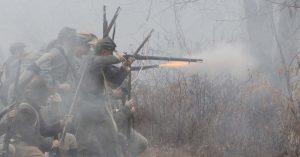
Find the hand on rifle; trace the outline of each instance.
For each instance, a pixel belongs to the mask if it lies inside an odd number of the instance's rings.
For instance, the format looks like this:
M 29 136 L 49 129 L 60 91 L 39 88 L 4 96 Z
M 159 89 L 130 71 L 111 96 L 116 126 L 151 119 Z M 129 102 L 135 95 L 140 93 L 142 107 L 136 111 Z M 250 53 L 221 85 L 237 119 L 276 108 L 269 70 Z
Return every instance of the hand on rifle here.
M 61 122 L 61 125 L 64 126 L 65 126 L 71 123 L 73 119 L 73 116 L 71 115 L 65 115 L 65 116 Z
M 133 99 L 129 99 L 131 100 L 126 101 L 125 106 L 129 108 L 131 112 L 135 112 L 136 101 Z
M 50 96 L 49 98 L 52 103 L 58 103 L 62 102 L 62 98 L 61 97 L 58 93 L 55 93 L 51 95 Z
M 70 84 L 66 83 L 61 83 L 63 84 L 59 84 L 58 88 L 63 91 L 67 91 L 65 92 L 70 91 L 71 87 Z
M 121 52 L 117 52 L 116 51 L 115 56 L 118 60 L 122 62 L 126 61 L 125 57 L 126 59 L 126 54 Z
M 53 148 L 57 148 L 61 145 L 60 144 L 59 140 L 56 139 L 52 141 L 52 150 Z
M 9 111 L 7 115 L 7 118 L 12 119 L 14 119 L 15 118 L 17 113 L 16 110 L 17 109 L 12 109 L 14 110 Z
M 126 59 L 123 63 L 124 66 L 130 66 L 135 60 L 135 58 L 130 56 L 131 57 L 126 58 Z

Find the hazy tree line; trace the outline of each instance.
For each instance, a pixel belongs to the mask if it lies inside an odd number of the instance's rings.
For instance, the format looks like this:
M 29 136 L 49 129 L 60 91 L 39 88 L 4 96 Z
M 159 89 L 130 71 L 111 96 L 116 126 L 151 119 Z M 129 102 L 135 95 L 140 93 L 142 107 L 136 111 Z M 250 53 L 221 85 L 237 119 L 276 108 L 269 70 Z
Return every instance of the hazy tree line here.
M 293 81 L 298 80 L 294 70 L 298 67 L 296 59 L 299 52 L 298 40 L 299 20 L 299 0 L 244 0 L 240 2 L 244 10 L 244 15 L 238 21 L 245 24 L 246 31 L 242 41 L 247 44 L 250 52 L 258 61 L 258 69 L 249 72 L 248 80 L 242 80 L 225 72 L 212 76 L 201 73 L 187 74 L 181 70 L 151 70 L 145 77 L 152 81 L 142 81 L 136 85 L 135 92 L 138 96 L 139 104 L 136 119 L 136 127 L 142 131 L 150 140 L 152 145 L 169 145 L 177 148 L 188 147 L 187 152 L 192 156 L 280 156 L 299 156 L 299 127 L 298 112 L 297 88 L 293 88 Z M 178 34 L 177 41 L 182 49 L 188 52 L 189 44 L 185 43 L 187 40 L 181 30 L 180 18 L 175 18 Z M 198 1 L 173 1 L 173 8 L 175 15 L 188 8 L 190 3 L 198 3 Z M 239 41 L 240 37 L 232 41 Z

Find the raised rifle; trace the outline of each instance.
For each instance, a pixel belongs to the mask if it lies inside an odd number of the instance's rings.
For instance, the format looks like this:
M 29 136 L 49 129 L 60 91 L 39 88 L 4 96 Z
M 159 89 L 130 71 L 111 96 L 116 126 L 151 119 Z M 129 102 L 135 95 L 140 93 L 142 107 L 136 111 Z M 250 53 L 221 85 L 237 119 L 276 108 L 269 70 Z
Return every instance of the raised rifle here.
M 72 103 L 68 112 L 68 115 L 71 115 L 73 113 L 74 107 L 76 104 L 78 99 L 80 88 L 81 90 L 81 85 L 84 78 L 87 67 L 87 63 L 85 61 L 83 64 L 83 70 L 78 83 L 76 89 L 75 94 L 73 98 Z M 67 126 L 65 125 L 67 124 L 63 124 L 63 128 L 62 133 L 59 139 L 59 143 L 63 143 L 65 139 Z M 56 157 L 60 155 L 60 153 L 59 148 L 56 148 L 51 150 L 51 156 L 52 156 Z
M 132 56 L 134 56 L 138 55 L 139 51 L 143 48 L 146 42 L 149 41 L 150 38 L 154 30 L 152 29 L 143 41 L 139 46 L 134 52 Z M 132 90 L 131 81 L 132 78 L 131 73 L 131 65 L 128 66 L 130 66 L 130 70 L 128 76 L 128 95 L 127 100 L 130 100 L 131 98 L 131 88 Z M 135 119 L 133 113 L 128 120 L 129 122 L 128 130 L 130 130 L 132 130 L 130 129 L 134 127 L 134 123 Z M 126 136 L 130 137 L 130 132 L 131 131 L 128 131 L 129 134 Z M 129 56 L 127 57 L 128 59 L 129 57 Z M 126 56 L 124 57 L 126 58 Z
M 73 112 L 75 106 L 78 100 L 79 94 L 81 88 L 82 82 L 84 78 L 86 72 L 87 66 L 88 66 L 86 62 L 84 62 L 83 65 L 83 67 L 81 75 L 78 83 L 76 89 L 75 94 L 73 98 L 72 103 L 68 112 L 68 115 L 71 115 Z M 66 124 L 64 124 L 62 134 L 60 139 L 59 140 L 60 143 L 63 143 L 65 139 L 66 133 L 66 128 L 67 128 Z M 58 154 L 58 150 L 56 150 L 56 155 Z
M 103 35 L 103 37 L 107 37 L 109 34 L 109 33 L 113 26 L 120 12 L 120 9 L 122 8 L 118 7 L 115 13 L 113 18 L 107 27 Z
M 15 108 L 15 107 L 18 103 L 17 97 L 18 93 L 18 88 L 20 72 L 22 61 L 23 60 L 19 59 L 18 64 L 16 79 L 14 85 L 13 98 L 13 102 L 4 110 L 2 110 L 1 114 L 1 118 L 8 112 Z M 11 139 L 13 135 L 13 130 L 12 132 L 13 126 L 13 121 L 12 119 L 8 119 L 7 126 L 5 134 L 3 146 L 2 151 L 2 157 L 8 157 L 9 149 L 10 139 Z
M 3 85 L 2 79 L 4 71 L 4 70 L 6 67 L 6 63 L 5 63 L 1 66 L 0 71 L 0 89 L 1 89 Z
M 103 36 L 105 34 L 108 26 L 106 15 L 106 7 L 104 4 L 103 9 Z
M 149 40 L 154 30 L 152 29 L 143 41 L 135 51 L 133 54 L 134 55 L 126 55 L 125 58 L 128 58 L 132 56 L 137 56 L 140 50 L 144 47 L 145 43 Z M 132 99 L 131 98 L 131 71 L 130 69 L 128 76 L 128 89 L 129 91 L 128 96 L 128 100 Z M 130 67 L 131 69 L 131 64 Z

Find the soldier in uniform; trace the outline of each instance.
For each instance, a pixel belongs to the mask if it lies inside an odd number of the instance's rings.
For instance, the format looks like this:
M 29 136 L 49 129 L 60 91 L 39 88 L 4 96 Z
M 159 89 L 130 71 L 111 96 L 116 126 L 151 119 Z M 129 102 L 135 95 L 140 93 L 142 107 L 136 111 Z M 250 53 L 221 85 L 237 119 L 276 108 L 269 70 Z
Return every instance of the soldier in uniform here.
M 45 151 L 49 151 L 53 148 L 59 146 L 59 142 L 57 140 L 51 141 L 44 137 L 48 137 L 57 136 L 59 132 L 61 132 L 63 124 L 71 122 L 69 118 L 57 122 L 51 125 L 47 125 L 44 121 L 41 115 L 40 110 L 41 105 L 46 102 L 50 94 L 50 90 L 47 85 L 46 81 L 41 78 L 37 76 L 32 79 L 26 87 L 25 94 L 25 99 L 22 103 L 18 104 L 14 110 L 8 112 L 6 116 L 1 120 L 0 129 L 0 134 L 4 134 L 8 135 L 6 128 L 10 125 L 12 126 L 9 132 L 12 135 L 8 138 L 13 139 L 9 141 L 15 141 L 11 144 L 13 144 L 15 148 L 15 156 L 34 157 L 43 157 Z
M 40 76 L 44 78 L 47 82 L 52 91 L 51 95 L 47 104 L 48 105 L 43 106 L 41 111 L 43 117 L 48 124 L 55 122 L 63 116 L 68 108 L 67 103 L 63 104 L 62 100 L 70 97 L 63 97 L 62 99 L 59 93 L 70 92 L 70 86 L 67 82 L 66 84 L 68 73 L 70 73 L 71 66 L 67 59 L 68 55 L 64 53 L 67 51 L 76 57 L 80 57 L 87 54 L 89 51 L 89 46 L 87 45 L 87 41 L 75 35 L 74 37 L 75 30 L 69 28 L 65 28 L 60 31 L 57 40 L 52 42 L 48 47 L 49 51 L 45 53 L 30 66 L 28 68 L 21 76 L 20 81 L 19 89 L 24 89 L 24 85 L 29 81 L 35 76 Z M 75 152 L 77 149 L 77 142 L 73 134 L 67 134 L 65 142 L 62 148 L 68 151 Z
M 72 52 L 76 38 L 76 30 L 72 28 L 66 27 L 60 31 L 56 40 L 52 41 L 49 45 L 46 52 L 30 66 L 28 68 L 21 76 L 20 81 L 20 87 L 22 90 L 22 85 L 26 85 L 26 82 L 30 81 L 33 76 L 37 74 L 43 76 L 53 88 L 61 90 L 67 90 L 71 87 L 67 84 L 65 84 L 66 79 L 68 75 L 69 69 L 68 71 L 70 65 L 68 64 L 66 54 Z
M 4 74 L 5 77 L 4 78 L 3 86 L 1 88 L 1 99 L 6 106 L 9 102 L 7 99 L 8 95 L 8 90 L 10 87 L 15 81 L 18 74 L 18 68 L 21 68 L 21 63 L 24 58 L 24 50 L 26 46 L 24 43 L 20 42 L 15 42 L 17 43 L 13 43 L 10 47 L 11 56 L 6 60 L 3 66 Z
M 48 121 L 46 122 L 51 123 L 54 121 L 61 118 L 65 114 L 67 114 L 73 99 L 73 94 L 71 91 L 63 92 L 59 90 L 58 89 L 57 93 L 51 95 L 48 102 L 46 106 L 43 106 L 43 117 Z M 67 127 L 67 132 L 68 132 L 65 137 L 64 143 L 61 148 L 63 153 L 61 155 L 65 154 L 65 153 L 70 156 L 75 156 L 77 153 L 77 141 L 74 135 L 73 135 L 76 131 L 74 124 L 72 124 Z M 83 56 L 88 54 L 90 49 L 88 42 L 85 37 L 77 36 L 75 42 L 75 44 L 73 50 L 73 55 L 79 59 Z M 73 85 L 74 83 L 73 89 L 75 89 L 76 82 L 73 82 Z M 74 76 L 79 77 L 77 73 L 77 71 Z M 75 78 L 75 80 L 78 81 L 78 78 Z M 70 85 L 72 82 L 69 82 Z
M 51 95 L 50 100 L 47 106 L 44 107 L 44 115 L 48 122 L 50 123 L 57 120 L 57 119 L 62 118 L 63 115 L 67 113 L 69 109 L 74 96 L 73 95 L 72 91 L 67 91 L 57 90 L 56 94 Z M 73 48 L 73 55 L 78 59 L 90 53 L 90 48 L 88 42 L 85 37 L 77 36 L 75 40 L 75 44 Z M 66 142 L 63 146 L 64 152 L 69 152 L 68 155 L 75 154 L 71 152 L 77 152 L 77 141 L 76 139 L 73 134 L 76 132 L 76 129 L 74 125 L 69 125 L 67 131 L 70 133 L 67 133 L 65 141 Z M 64 83 L 67 84 L 74 84 L 73 89 L 76 89 L 76 85 L 79 78 L 77 70 L 74 74 L 75 77 L 73 81 L 68 79 L 68 83 Z M 60 96 L 61 94 L 62 98 Z
M 137 157 L 146 150 L 148 143 L 146 138 L 137 131 L 136 130 L 132 128 L 131 121 L 132 114 L 135 112 L 135 101 L 132 99 L 128 101 L 126 101 L 126 95 L 128 95 L 128 90 L 126 87 L 122 86 L 112 91 L 112 97 L 115 99 L 121 101 L 115 106 L 119 106 L 120 107 L 114 109 L 113 114 L 114 112 L 114 118 L 116 122 L 119 132 L 120 141 L 121 143 L 123 152 L 129 156 L 133 157 Z
M 72 56 L 80 56 L 84 55 L 89 51 L 89 47 L 85 46 L 82 41 L 77 39 L 76 30 L 71 28 L 66 27 L 61 30 L 58 35 L 58 38 L 50 43 L 48 47 L 48 51 L 45 53 L 27 68 L 27 70 L 20 76 L 19 89 L 23 89 L 27 82 L 30 81 L 33 76 L 39 75 L 46 79 L 51 88 L 55 90 L 53 97 L 58 98 L 55 100 L 59 100 L 61 96 L 59 94 L 61 93 L 70 92 L 71 87 L 67 79 L 69 76 L 74 74 L 72 70 L 73 68 L 72 63 L 69 62 L 73 60 L 68 54 L 72 54 Z
M 66 80 L 58 85 L 58 86 L 53 85 L 54 90 L 55 88 L 55 93 L 51 96 L 49 100 L 50 100 L 48 104 L 45 108 L 47 111 L 49 116 L 48 118 L 50 123 L 57 118 L 68 112 L 68 110 L 73 98 L 73 90 L 75 89 L 78 82 L 79 77 L 79 73 L 77 70 L 73 73 L 73 79 L 70 79 L 70 77 L 66 78 Z M 80 60 L 82 56 L 86 55 L 90 52 L 90 48 L 88 43 L 88 39 L 87 41 L 85 37 L 77 36 L 75 40 L 74 46 L 72 51 L 73 55 L 76 59 Z M 70 71 L 70 67 L 65 73 L 71 73 Z M 68 61 L 75 60 L 73 59 L 69 60 L 70 59 L 68 56 Z M 59 86 L 67 86 L 63 88 Z M 65 89 L 64 88 L 69 90 L 62 90 L 60 89 Z M 53 75 L 53 72 L 49 73 Z M 73 85 L 71 90 L 71 86 L 69 85 Z M 71 66 L 73 65 L 68 65 Z
M 4 71 L 6 79 L 4 80 L 8 81 L 11 81 L 15 80 L 19 60 L 21 60 L 24 56 L 24 50 L 26 46 L 24 43 L 20 42 L 15 42 L 17 43 L 13 43 L 10 47 L 11 56 L 6 60 L 4 64 L 5 64 L 5 71 Z M 11 82 L 8 84 L 13 83 Z
M 113 52 L 116 46 L 114 42 L 108 37 L 107 37 L 98 41 L 98 42 L 95 48 L 95 54 L 87 56 L 86 61 L 86 71 L 81 90 L 81 101 L 77 108 L 79 113 L 77 138 L 79 149 L 79 154 L 82 156 L 94 157 L 98 156 L 105 157 L 123 157 L 121 149 L 118 143 L 117 130 L 110 108 L 107 103 L 106 88 L 116 88 L 121 84 L 127 75 L 127 69 L 124 65 L 120 68 L 112 68 L 112 64 L 119 63 L 124 60 L 123 54 L 118 53 L 114 57 Z

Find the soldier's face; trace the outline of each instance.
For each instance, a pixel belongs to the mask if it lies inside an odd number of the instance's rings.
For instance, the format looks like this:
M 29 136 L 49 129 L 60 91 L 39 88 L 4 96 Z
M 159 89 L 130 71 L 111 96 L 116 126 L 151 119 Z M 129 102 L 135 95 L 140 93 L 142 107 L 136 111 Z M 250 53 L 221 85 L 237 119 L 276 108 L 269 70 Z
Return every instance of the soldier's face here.
M 103 56 L 113 55 L 113 51 L 112 50 L 104 49 L 102 51 L 101 49 L 100 55 Z

